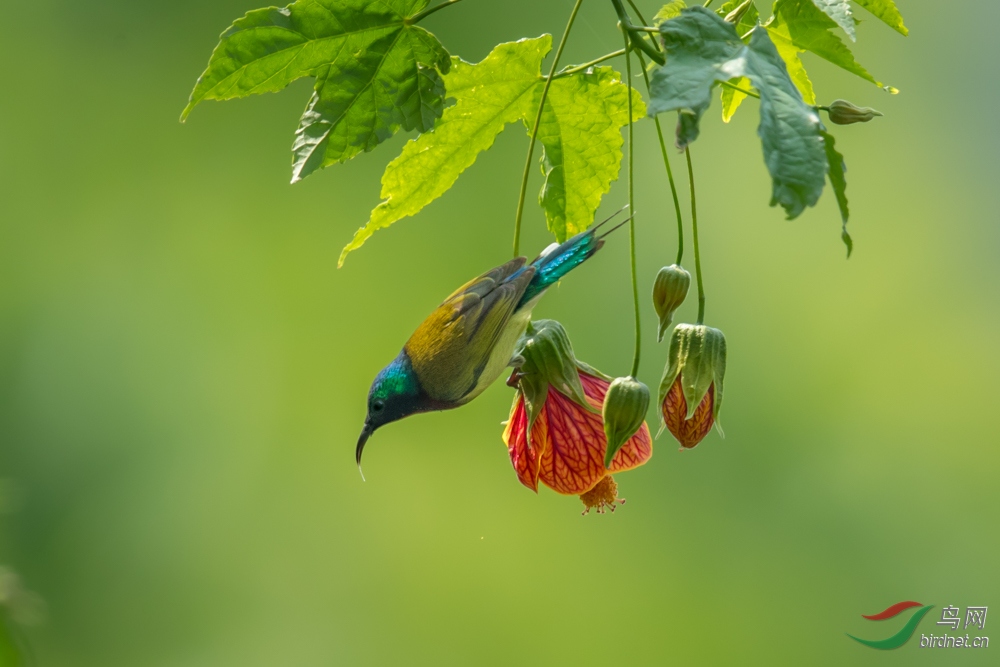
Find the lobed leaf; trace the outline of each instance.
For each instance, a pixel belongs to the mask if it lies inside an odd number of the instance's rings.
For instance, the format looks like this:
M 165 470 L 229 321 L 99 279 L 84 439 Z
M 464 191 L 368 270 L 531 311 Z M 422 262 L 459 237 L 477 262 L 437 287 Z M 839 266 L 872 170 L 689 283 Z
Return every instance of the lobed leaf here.
M 675 18 L 680 15 L 682 10 L 687 6 L 685 0 L 671 0 L 667 4 L 663 5 L 653 17 L 653 26 L 658 25 L 665 21 Z
M 223 33 L 204 73 L 200 76 L 182 116 L 183 121 L 203 99 L 225 100 L 281 90 L 300 77 L 316 77 L 314 92 L 301 119 L 293 147 L 293 183 L 324 166 L 342 162 L 371 149 L 401 129 L 428 131 L 444 109 L 442 73 L 447 72 L 451 58 L 434 35 L 409 23 L 409 19 L 427 6 L 429 0 L 298 0 L 283 8 L 268 8 L 251 11 Z
M 780 31 L 768 29 L 771 39 L 785 63 L 790 77 L 802 95 L 805 102 L 814 105 L 817 101 L 812 83 L 799 56 L 803 51 L 794 45 L 795 44 Z
M 766 165 L 772 177 L 772 205 L 781 204 L 789 218 L 797 217 L 806 207 L 816 205 L 823 188 L 828 167 L 822 135 L 823 126 L 815 109 L 804 102 L 767 30 L 759 27 L 753 30 L 749 45 L 745 45 L 739 40 L 734 27 L 715 14 L 701 7 L 694 7 L 684 11 L 680 17 L 664 23 L 660 29 L 668 56 L 666 64 L 654 72 L 650 95 L 650 113 L 679 110 L 678 147 L 683 148 L 697 137 L 699 118 L 710 102 L 711 88 L 717 82 L 745 76 L 760 94 L 760 122 L 758 133 L 761 138 Z
M 738 75 L 726 76 L 720 70 L 720 65 L 735 57 L 744 47 L 734 27 L 712 12 L 701 7 L 685 9 L 680 17 L 664 22 L 660 27 L 667 58 L 666 65 L 654 69 L 650 83 L 650 101 L 648 107 L 650 115 L 676 110 L 680 112 L 677 133 L 677 147 L 682 150 L 698 137 L 700 117 L 711 104 L 712 87 L 716 81 L 728 79 Z
M 480 153 L 492 146 L 496 137 L 507 124 L 522 119 L 531 113 L 535 90 L 539 83 L 542 60 L 551 48 L 551 35 L 525 40 L 500 44 L 479 64 L 471 64 L 453 57 L 451 71 L 444 77 L 449 97 L 455 98 L 455 104 L 447 108 L 433 129 L 408 142 L 400 155 L 388 165 L 382 179 L 381 203 L 374 209 L 368 222 L 356 232 L 353 239 L 342 251 L 338 265 L 342 265 L 348 253 L 360 247 L 378 229 L 384 228 L 405 217 L 414 215 L 449 189 L 463 171 L 473 164 Z
M 316 88 L 300 121 L 293 146 L 293 183 L 324 167 L 349 160 L 362 152 L 369 151 L 392 136 L 401 128 L 425 132 L 432 127 L 444 109 L 444 84 L 436 68 L 446 71 L 450 63 L 448 54 L 433 35 L 417 26 L 411 26 L 383 38 L 347 62 L 331 64 L 317 79 Z
M 722 111 L 723 121 L 727 123 L 731 120 L 747 95 L 724 85 L 721 91 Z M 755 5 L 751 5 L 736 26 L 736 33 L 742 37 L 745 42 L 749 41 L 751 31 L 755 28 L 759 21 L 759 13 Z M 729 0 L 715 12 L 723 18 L 740 6 L 742 0 Z M 730 82 L 735 85 L 745 89 L 750 87 L 749 80 L 741 77 Z
M 733 88 L 724 85 L 721 89 L 722 115 L 723 121 L 727 123 L 731 121 L 737 110 L 747 95 Z M 739 77 L 731 80 L 730 83 L 740 88 L 745 89 L 750 88 L 750 80 L 744 77 Z
M 848 259 L 853 251 L 853 242 L 847 230 L 847 225 L 849 218 L 849 208 L 846 193 L 846 164 L 842 155 L 836 150 L 834 137 L 824 130 L 822 134 L 828 165 L 828 171 L 831 184 L 834 191 L 842 219 L 842 232 L 841 237 L 846 246 Z
M 804 102 L 801 95 L 790 78 L 783 60 L 764 29 L 755 29 L 745 55 L 743 75 L 748 77 L 761 95 L 760 106 L 761 121 L 758 132 L 762 142 L 765 161 L 772 178 L 772 206 L 781 203 L 789 219 L 795 218 L 808 206 L 814 206 L 821 195 L 827 171 L 827 162 L 821 134 L 823 127 L 817 112 Z
M 553 80 L 546 101 L 537 136 L 543 147 L 541 162 L 545 180 L 539 200 L 546 215 L 548 228 L 560 243 L 590 226 L 602 198 L 618 175 L 621 167 L 623 139 L 621 130 L 628 122 L 628 90 L 611 67 L 599 67 L 592 70 Z M 632 88 L 633 121 L 637 121 L 646 115 L 645 106 L 639 93 Z M 543 86 L 538 85 L 531 106 L 536 109 Z M 534 116 L 525 116 L 524 121 L 529 134 Z
M 904 35 L 908 35 L 908 30 L 904 24 L 903 19 L 893 0 L 855 0 L 855 2 L 898 32 Z
M 377 230 L 416 213 L 446 192 L 464 170 L 474 163 L 479 153 L 489 148 L 508 122 L 522 121 L 530 133 L 545 80 L 541 73 L 541 62 L 551 48 L 551 35 L 498 45 L 482 62 L 474 65 L 455 58 L 450 73 L 444 76 L 448 97 L 456 100 L 454 105 L 446 109 L 434 128 L 405 145 L 402 154 L 388 165 L 382 179 L 382 201 L 340 255 L 339 265 Z M 560 241 L 590 226 L 601 199 L 618 176 L 622 158 L 622 127 L 628 123 L 628 90 L 617 72 L 608 67 L 598 67 L 553 79 L 539 125 L 538 138 L 543 148 L 541 163 L 546 179 L 539 198 L 551 230 Z M 645 115 L 645 107 L 639 94 L 632 89 L 635 120 Z
M 880 87 L 885 87 L 856 61 L 851 51 L 830 29 L 837 27 L 837 23 L 817 7 L 812 0 L 777 0 L 774 5 L 774 15 L 765 26 L 770 34 L 771 39 L 778 47 L 791 70 L 801 67 L 801 63 L 793 64 L 790 60 L 798 61 L 798 53 L 809 51 L 834 64 Z M 807 78 L 803 69 L 799 75 L 803 85 Z M 804 96 L 809 97 L 800 86 Z
M 848 0 L 811 0 L 815 5 L 819 9 L 830 18 L 845 31 L 852 41 L 856 41 L 855 23 L 851 9 Z

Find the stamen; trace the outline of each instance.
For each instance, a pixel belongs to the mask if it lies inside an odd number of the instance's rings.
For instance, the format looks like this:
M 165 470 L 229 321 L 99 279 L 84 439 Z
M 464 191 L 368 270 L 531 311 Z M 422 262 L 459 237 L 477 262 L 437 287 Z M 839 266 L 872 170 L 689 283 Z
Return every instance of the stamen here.
M 617 484 L 611 475 L 606 475 L 590 490 L 580 496 L 582 502 L 586 508 L 582 514 L 586 515 L 591 509 L 595 509 L 598 514 L 604 514 L 607 507 L 613 512 L 616 510 L 616 502 L 620 504 L 624 504 L 624 499 L 617 498 Z

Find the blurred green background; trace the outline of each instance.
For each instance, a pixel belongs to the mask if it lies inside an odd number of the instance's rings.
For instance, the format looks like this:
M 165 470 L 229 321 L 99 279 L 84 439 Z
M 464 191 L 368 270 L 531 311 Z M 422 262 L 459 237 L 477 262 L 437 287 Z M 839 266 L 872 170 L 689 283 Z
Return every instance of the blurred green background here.
M 695 451 L 681 454 L 668 435 L 658 440 L 652 462 L 617 479 L 628 504 L 614 515 L 580 517 L 580 501 L 518 484 L 499 436 L 513 393 L 501 383 L 462 410 L 415 417 L 380 431 L 367 447 L 365 484 L 352 463 L 369 383 L 427 313 L 458 284 L 507 259 L 526 136 L 512 126 L 440 202 L 372 239 L 337 271 L 337 253 L 378 202 L 380 173 L 408 136 L 289 187 L 291 138 L 310 88 L 305 80 L 281 94 L 200 106 L 185 126 L 176 119 L 221 30 L 255 4 L 245 0 L 154 2 L 37 0 L 4 4 L 5 91 L 0 99 L 0 477 L 6 481 L 0 555 L 46 603 L 45 622 L 22 630 L 40 666 L 327 666 L 331 665 L 995 664 L 998 646 L 976 651 L 930 651 L 911 643 L 892 653 L 867 649 L 844 636 L 887 637 L 901 623 L 860 619 L 902 599 L 937 605 L 920 628 L 931 633 L 942 606 L 993 605 L 1000 616 L 998 430 L 1000 196 L 993 45 L 1000 6 L 987 0 L 947 3 L 898 0 L 912 35 L 904 39 L 862 11 L 856 54 L 875 76 L 903 90 L 895 97 L 806 55 L 820 100 L 844 97 L 886 113 L 872 124 L 833 129 L 848 163 L 855 255 L 845 262 L 832 194 L 793 223 L 767 205 L 771 187 L 760 154 L 753 100 L 726 127 L 715 102 L 693 154 L 699 179 L 709 321 L 730 340 L 723 441 L 715 432 Z M 613 375 L 628 372 L 632 338 L 626 235 L 615 235 L 602 253 L 548 294 L 535 314 L 563 321 L 581 358 Z M 562 30 L 573 0 L 492 2 L 469 0 L 426 21 L 454 54 L 476 62 L 497 42 Z M 651 122 L 637 125 L 637 202 L 642 292 L 674 254 L 673 215 Z M 621 46 L 609 2 L 586 2 L 564 62 L 583 62 Z M 655 387 L 667 354 L 645 297 L 642 379 Z M 529 253 L 551 242 L 533 203 L 523 244 Z M 605 200 L 604 214 L 625 203 L 622 181 Z M 984 634 L 1000 627 L 991 613 Z

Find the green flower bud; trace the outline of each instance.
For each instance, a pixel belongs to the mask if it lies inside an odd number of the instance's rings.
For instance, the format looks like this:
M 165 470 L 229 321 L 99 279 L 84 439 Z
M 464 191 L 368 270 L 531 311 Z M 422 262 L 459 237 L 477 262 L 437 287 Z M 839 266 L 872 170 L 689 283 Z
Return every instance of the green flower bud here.
M 726 339 L 720 330 L 702 325 L 680 324 L 674 330 L 670 344 L 669 359 L 659 390 L 658 403 L 662 408 L 665 424 L 685 447 L 694 447 L 707 433 L 714 424 L 721 430 L 718 420 L 723 398 L 723 389 L 726 361 Z M 701 404 L 707 401 L 706 406 L 697 419 L 692 420 Z
M 610 385 L 604 399 L 602 413 L 607 444 L 604 463 L 606 468 L 610 468 L 612 460 L 620 448 L 642 427 L 650 400 L 650 393 L 647 386 L 630 376 L 616 378 Z
M 662 341 L 663 335 L 670 326 L 674 312 L 683 303 L 689 289 L 691 280 L 690 272 L 675 264 L 668 267 L 663 267 L 658 273 L 655 280 L 653 290 L 653 299 L 654 307 L 659 317 L 658 341 Z
M 725 21 L 734 25 L 738 25 L 750 8 L 754 6 L 753 0 L 746 0 L 738 6 L 724 17 Z
M 877 116 L 883 116 L 883 114 L 869 107 L 858 107 L 847 100 L 837 99 L 828 106 L 828 112 L 831 122 L 840 125 L 846 125 L 861 122 L 868 122 Z
M 516 374 L 529 418 L 529 432 L 544 404 L 550 385 L 589 411 L 597 413 L 596 409 L 587 401 L 579 373 L 583 371 L 592 375 L 610 380 L 606 375 L 577 360 L 565 329 L 558 321 L 543 319 L 530 322 L 515 347 L 514 354 L 515 363 L 518 367 Z

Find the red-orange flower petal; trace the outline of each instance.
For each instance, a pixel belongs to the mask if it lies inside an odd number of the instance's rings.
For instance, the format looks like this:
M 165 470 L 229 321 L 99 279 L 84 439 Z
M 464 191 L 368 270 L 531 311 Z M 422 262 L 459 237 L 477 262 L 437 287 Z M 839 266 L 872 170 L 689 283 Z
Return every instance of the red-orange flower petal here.
M 644 421 L 639 430 L 615 455 L 607 472 L 612 473 L 627 471 L 640 466 L 647 462 L 652 455 L 652 439 L 647 425 Z M 610 384 L 607 380 L 584 373 L 580 374 L 585 394 L 592 406 L 599 410 L 603 403 Z M 602 446 L 602 458 L 606 448 L 606 436 Z M 603 435 L 603 423 L 600 431 Z
M 598 411 L 592 413 L 550 385 L 544 404 L 532 427 L 530 448 L 527 441 L 527 414 L 522 397 L 516 402 L 503 435 L 514 468 L 522 484 L 537 492 L 539 480 L 560 494 L 579 495 L 592 490 L 608 473 L 629 470 L 645 463 L 652 456 L 652 440 L 646 423 L 616 454 L 608 471 L 603 466 L 606 441 L 600 409 L 610 383 L 602 378 L 579 373 L 587 401 Z
M 540 480 L 558 493 L 569 495 L 579 495 L 592 489 L 606 474 L 603 461 L 606 448 L 606 438 L 600 413 L 589 412 L 551 386 L 547 399 L 532 432 L 532 443 L 545 443 L 541 448 L 538 475 Z M 650 433 L 644 423 L 642 427 L 619 451 L 612 462 L 611 472 L 628 470 L 644 463 L 652 454 Z M 581 377 L 586 397 L 593 407 L 599 410 L 610 382 L 581 372 Z
M 503 440 L 507 445 L 512 464 L 520 482 L 537 493 L 538 469 L 538 458 L 535 450 L 528 449 L 527 440 L 527 427 L 528 419 L 523 397 L 519 396 L 508 421 L 503 434 Z
M 685 419 L 688 408 L 681 384 L 681 379 L 679 375 L 670 388 L 661 407 L 664 421 L 668 429 L 684 448 L 693 448 L 707 435 L 714 423 L 713 409 L 714 405 L 714 383 L 709 387 L 708 391 L 690 419 Z

